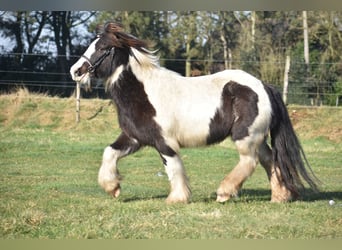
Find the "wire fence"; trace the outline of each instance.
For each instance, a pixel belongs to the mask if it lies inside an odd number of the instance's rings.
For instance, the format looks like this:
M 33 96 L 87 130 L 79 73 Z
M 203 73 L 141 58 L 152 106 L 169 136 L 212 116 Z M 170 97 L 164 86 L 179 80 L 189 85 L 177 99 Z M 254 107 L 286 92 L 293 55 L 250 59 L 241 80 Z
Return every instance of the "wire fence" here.
M 63 97 L 68 97 L 75 94 L 76 84 L 71 78 L 69 72 L 70 66 L 80 57 L 75 55 L 65 56 L 56 56 L 37 54 L 8 53 L 0 56 L 0 92 L 7 93 L 21 87 L 26 88 L 33 92 L 47 93 L 50 95 L 57 95 Z M 315 79 L 298 79 L 290 77 L 287 98 L 287 104 L 314 105 L 325 105 L 338 106 L 342 105 L 342 93 L 335 91 L 336 82 L 323 79 L 319 80 Z M 81 97 L 86 98 L 95 97 L 106 98 L 104 86 L 99 85 L 92 88 L 94 92 L 88 92 L 83 89 L 81 91 Z M 233 61 L 233 65 L 249 64 L 251 63 L 265 66 L 278 64 L 282 68 L 286 61 L 277 60 L 279 61 Z M 176 59 L 160 58 L 161 64 L 168 64 L 179 65 L 174 67 L 184 68 L 186 59 Z M 191 63 L 200 63 L 223 64 L 223 60 L 210 60 L 194 59 Z M 271 82 L 282 92 L 283 81 L 282 80 L 283 76 L 279 76 L 278 82 Z M 341 68 L 341 63 L 326 63 L 322 65 L 327 67 L 339 65 Z M 299 67 L 303 67 L 303 62 L 299 61 L 295 61 L 291 63 Z M 64 58 L 64 68 L 58 64 L 58 58 Z M 25 67 L 24 62 L 25 58 L 32 64 Z M 312 67 L 320 66 L 322 63 L 312 63 Z M 34 69 L 31 68 L 33 61 L 35 65 Z

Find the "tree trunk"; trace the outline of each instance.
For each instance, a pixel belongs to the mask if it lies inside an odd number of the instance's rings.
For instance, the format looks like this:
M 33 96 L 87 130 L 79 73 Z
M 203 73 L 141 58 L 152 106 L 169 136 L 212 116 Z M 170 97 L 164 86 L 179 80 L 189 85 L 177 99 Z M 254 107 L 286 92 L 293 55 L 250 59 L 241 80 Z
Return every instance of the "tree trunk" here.
M 19 54 L 15 55 L 16 61 L 16 63 L 22 67 L 23 69 L 22 61 L 23 63 L 24 57 L 24 53 L 25 53 L 24 49 L 24 45 L 22 36 L 23 32 L 22 28 L 23 12 L 18 11 L 16 14 L 16 21 L 13 25 L 13 32 L 15 36 L 16 40 L 16 45 L 13 50 L 14 53 L 18 53 Z
M 34 46 L 36 45 L 39 39 L 43 29 L 46 23 L 47 16 L 47 12 L 46 11 L 42 11 L 42 12 L 37 11 L 35 14 L 35 18 L 33 19 L 26 16 L 24 20 L 25 26 L 25 31 L 27 39 L 28 47 L 28 52 L 29 54 L 33 53 Z M 32 25 L 31 22 L 33 22 L 33 21 L 38 23 L 39 25 L 37 30 L 35 34 L 31 33 L 30 25 Z
M 34 17 L 28 16 L 30 15 L 26 14 L 23 20 L 24 22 L 24 27 L 25 31 L 26 39 L 28 46 L 27 52 L 29 55 L 23 58 L 23 63 L 22 63 L 24 68 L 32 68 L 35 63 L 34 62 L 35 58 L 30 55 L 34 53 L 34 48 L 38 41 L 45 26 L 47 17 L 47 12 L 43 11 L 42 12 L 38 11 L 36 11 Z M 32 29 L 33 23 L 39 23 L 38 27 L 34 33 Z
M 57 60 L 57 64 L 59 67 L 59 72 L 61 73 L 60 80 L 65 88 L 67 85 L 67 77 L 69 65 L 68 64 L 67 58 L 70 53 L 71 47 L 70 49 L 71 44 L 70 33 L 70 12 L 64 11 L 52 11 L 52 19 L 51 23 L 53 30 L 55 38 L 55 42 L 57 49 L 58 56 Z
M 254 11 L 252 11 L 251 16 L 251 23 L 252 21 L 251 30 L 251 50 L 254 51 L 255 49 L 255 30 L 256 16 L 256 12 Z
M 309 48 L 308 33 L 307 16 L 307 11 L 303 11 L 303 27 L 304 45 L 304 58 L 306 66 L 307 73 L 308 72 L 310 71 L 309 63 Z
M 286 57 L 285 69 L 284 74 L 284 78 L 283 95 L 283 100 L 286 105 L 287 103 L 288 86 L 288 76 L 290 68 L 290 57 L 288 54 Z
M 232 51 L 229 47 L 228 49 L 228 60 L 229 64 L 228 65 L 228 69 L 232 69 Z
M 185 76 L 189 77 L 191 74 L 191 64 L 190 49 L 190 41 L 187 41 L 186 46 L 186 56 L 187 54 L 185 69 Z
M 224 31 L 222 29 L 221 31 L 220 38 L 223 44 L 223 48 L 224 60 L 225 69 L 228 69 L 229 68 L 228 61 L 228 50 L 227 41 L 224 35 Z

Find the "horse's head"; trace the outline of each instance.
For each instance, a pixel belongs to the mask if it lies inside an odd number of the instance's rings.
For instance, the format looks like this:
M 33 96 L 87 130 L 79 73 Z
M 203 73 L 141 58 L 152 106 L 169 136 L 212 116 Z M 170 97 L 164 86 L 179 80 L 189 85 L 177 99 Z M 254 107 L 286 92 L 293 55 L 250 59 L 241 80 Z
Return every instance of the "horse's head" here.
M 85 52 L 73 66 L 71 67 L 70 72 L 73 80 L 89 86 L 93 80 L 101 80 L 106 81 L 109 77 L 115 73 L 116 69 L 122 65 L 128 65 L 129 57 L 132 53 L 131 48 L 146 48 L 146 43 L 126 33 L 124 33 L 121 24 L 110 22 L 102 26 L 98 26 L 97 31 L 97 37 L 89 46 Z

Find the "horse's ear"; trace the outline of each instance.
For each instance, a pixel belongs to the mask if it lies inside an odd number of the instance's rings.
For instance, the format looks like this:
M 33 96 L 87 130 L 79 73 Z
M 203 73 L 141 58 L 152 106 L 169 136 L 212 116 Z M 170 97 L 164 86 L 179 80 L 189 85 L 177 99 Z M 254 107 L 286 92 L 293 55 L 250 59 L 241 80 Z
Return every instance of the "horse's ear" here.
M 102 34 L 104 33 L 104 25 L 100 24 L 99 23 L 96 27 L 95 32 L 96 32 L 96 36 L 98 36 L 98 37 Z

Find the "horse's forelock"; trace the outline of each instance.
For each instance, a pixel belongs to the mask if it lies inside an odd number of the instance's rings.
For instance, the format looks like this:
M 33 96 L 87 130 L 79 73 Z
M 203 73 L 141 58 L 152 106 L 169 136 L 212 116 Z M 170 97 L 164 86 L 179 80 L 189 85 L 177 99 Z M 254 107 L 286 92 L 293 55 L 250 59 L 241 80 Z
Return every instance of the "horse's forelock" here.
M 115 22 L 107 22 L 104 26 L 99 24 L 96 30 L 98 36 L 108 35 L 112 41 L 111 42 L 113 46 L 118 47 L 131 47 L 135 48 L 139 50 L 142 48 L 146 48 L 147 46 L 146 42 L 143 41 L 137 38 L 132 35 L 125 32 L 122 24 Z
M 114 33 L 114 34 L 118 32 L 124 32 L 124 29 L 122 24 L 114 22 L 107 22 L 104 27 L 104 29 L 105 31 L 110 33 Z

